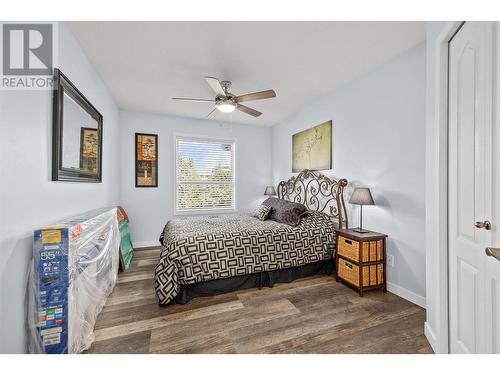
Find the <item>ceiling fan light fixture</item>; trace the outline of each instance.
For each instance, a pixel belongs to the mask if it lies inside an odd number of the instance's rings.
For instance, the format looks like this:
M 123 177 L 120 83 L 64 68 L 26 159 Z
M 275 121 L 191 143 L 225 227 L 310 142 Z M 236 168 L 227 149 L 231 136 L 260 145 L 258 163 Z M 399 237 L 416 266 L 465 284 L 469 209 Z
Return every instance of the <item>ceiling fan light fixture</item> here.
M 186 98 L 176 97 L 171 99 L 178 101 L 197 102 L 210 102 L 215 104 L 215 106 L 206 117 L 209 118 L 214 112 L 216 110 L 223 113 L 231 113 L 236 110 L 237 110 L 254 117 L 259 117 L 263 113 L 240 103 L 245 102 L 272 98 L 276 97 L 276 93 L 272 89 L 236 96 L 228 91 L 231 86 L 231 81 L 221 81 L 214 77 L 206 76 L 205 79 L 216 95 L 214 99 L 206 99 Z
M 229 113 L 234 111 L 236 109 L 236 105 L 231 101 L 227 100 L 228 101 L 222 101 L 216 104 L 217 109 L 221 112 L 225 113 Z

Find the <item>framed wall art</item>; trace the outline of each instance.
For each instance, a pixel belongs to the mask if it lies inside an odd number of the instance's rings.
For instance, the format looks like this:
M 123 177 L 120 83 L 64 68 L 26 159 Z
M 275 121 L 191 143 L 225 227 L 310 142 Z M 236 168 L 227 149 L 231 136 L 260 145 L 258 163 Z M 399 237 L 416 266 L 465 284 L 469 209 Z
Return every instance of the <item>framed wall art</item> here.
M 314 170 L 327 170 L 332 168 L 332 122 L 331 120 L 318 125 L 293 135 L 292 140 L 292 172 L 299 172 L 305 169 Z
M 135 133 L 135 187 L 158 187 L 158 146 L 157 142 L 158 136 L 154 134 Z
M 88 171 L 93 173 L 97 173 L 98 137 L 98 133 L 97 129 L 91 128 L 82 127 L 80 133 L 80 160 L 79 167 L 81 170 Z

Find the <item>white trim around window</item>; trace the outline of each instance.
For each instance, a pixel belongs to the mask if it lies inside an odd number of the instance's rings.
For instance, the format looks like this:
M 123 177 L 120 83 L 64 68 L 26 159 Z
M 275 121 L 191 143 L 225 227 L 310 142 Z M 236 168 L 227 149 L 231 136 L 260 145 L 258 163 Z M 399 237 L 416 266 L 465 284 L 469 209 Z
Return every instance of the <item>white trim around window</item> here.
M 236 212 L 237 203 L 236 190 L 236 180 L 237 176 L 236 165 L 236 138 L 205 135 L 192 134 L 174 133 L 173 137 L 174 145 L 174 160 L 173 193 L 174 215 L 202 215 L 211 214 L 232 213 Z M 179 145 L 182 141 L 184 147 L 188 147 L 185 143 L 190 141 L 200 143 L 215 144 L 219 142 L 222 144 L 227 144 L 231 146 L 230 159 L 231 179 L 228 184 L 231 189 L 231 199 L 230 204 L 226 207 L 194 207 L 188 208 L 184 207 L 180 207 L 178 199 L 179 195 L 179 186 L 194 184 L 201 186 L 205 186 L 219 184 L 218 182 L 203 180 L 190 181 L 179 177 Z M 226 182 L 221 183 L 226 185 Z

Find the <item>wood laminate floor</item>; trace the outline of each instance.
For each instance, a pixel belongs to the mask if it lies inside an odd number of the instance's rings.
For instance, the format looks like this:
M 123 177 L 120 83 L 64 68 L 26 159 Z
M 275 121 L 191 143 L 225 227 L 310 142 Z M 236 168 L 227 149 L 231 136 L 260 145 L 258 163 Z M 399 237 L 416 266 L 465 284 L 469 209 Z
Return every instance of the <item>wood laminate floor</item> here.
M 153 283 L 154 268 L 159 255 L 159 248 L 137 250 L 129 271 L 119 274 L 117 284 L 98 318 L 95 328 L 95 341 L 86 353 L 433 353 L 423 333 L 425 310 L 393 294 L 379 291 L 367 292 L 364 297 L 359 297 L 357 293 L 344 285 L 336 282 L 334 276 L 317 276 L 277 285 L 273 288 L 249 289 L 211 297 L 196 298 L 184 305 L 160 306 L 155 298 Z

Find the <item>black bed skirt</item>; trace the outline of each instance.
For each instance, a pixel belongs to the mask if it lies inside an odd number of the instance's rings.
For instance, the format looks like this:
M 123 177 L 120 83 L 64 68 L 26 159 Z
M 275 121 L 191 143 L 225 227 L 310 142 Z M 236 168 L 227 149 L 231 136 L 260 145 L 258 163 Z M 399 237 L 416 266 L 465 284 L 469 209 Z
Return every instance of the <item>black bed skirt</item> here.
M 175 303 L 184 304 L 193 298 L 203 296 L 210 296 L 234 291 L 244 289 L 252 288 L 273 287 L 275 283 L 284 283 L 293 281 L 297 279 L 320 274 L 331 274 L 334 267 L 334 263 L 333 259 L 329 259 L 307 264 L 302 266 L 263 272 L 203 282 L 187 285 L 181 285 L 179 294 L 174 299 L 171 303 Z

